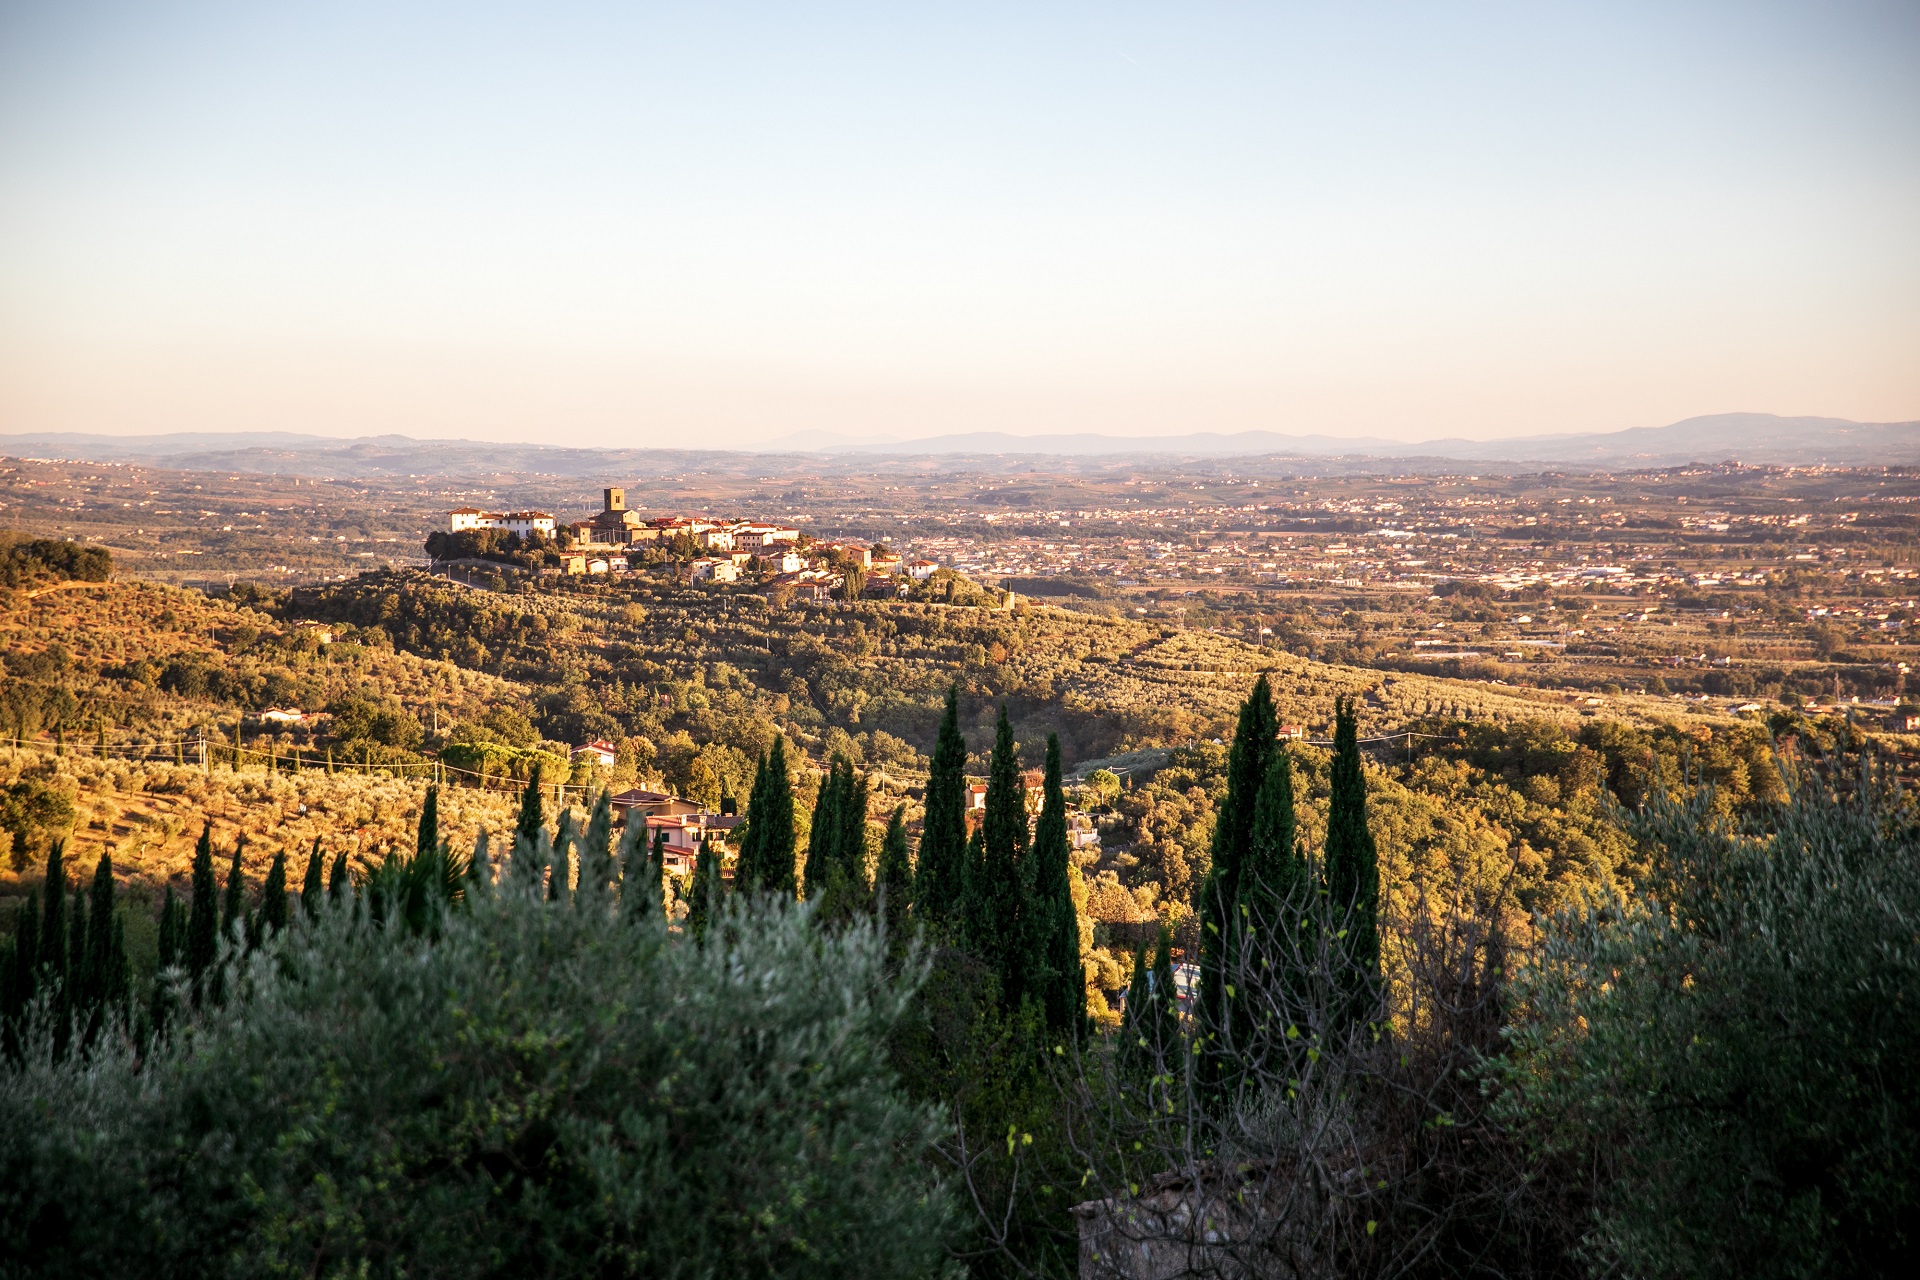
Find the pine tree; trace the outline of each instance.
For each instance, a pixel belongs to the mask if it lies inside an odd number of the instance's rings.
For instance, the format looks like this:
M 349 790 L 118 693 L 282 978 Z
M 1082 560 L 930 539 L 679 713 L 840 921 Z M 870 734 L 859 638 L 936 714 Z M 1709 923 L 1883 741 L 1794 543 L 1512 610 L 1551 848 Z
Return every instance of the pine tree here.
M 955 931 L 963 912 L 968 835 L 966 815 L 966 746 L 959 729 L 957 687 L 951 685 L 931 761 L 913 900 L 914 918 L 940 934 Z
M 710 840 L 702 840 L 693 874 L 688 921 L 689 932 L 696 939 L 704 939 L 710 922 L 718 910 L 721 886 L 719 860 L 713 851 Z
M 905 817 L 906 807 L 903 803 L 894 810 L 882 841 L 876 877 L 876 890 L 883 907 L 885 923 L 890 937 L 896 941 L 905 939 L 912 890 L 913 876 Z
M 265 934 L 276 934 L 288 927 L 289 911 L 285 857 L 284 851 L 276 851 L 263 887 L 260 911 L 261 930 Z
M 320 837 L 316 836 L 303 879 L 301 894 L 302 905 L 310 919 L 317 919 L 323 893 L 323 854 Z
M 1325 876 L 1330 920 L 1340 957 L 1341 1021 L 1364 1024 L 1377 1016 L 1380 987 L 1380 949 L 1378 926 L 1379 877 L 1375 842 L 1367 824 L 1365 780 L 1358 747 L 1357 715 L 1352 697 L 1336 700 L 1336 722 L 1325 849 Z
M 217 958 L 219 926 L 216 879 L 212 863 L 211 826 L 209 821 L 198 842 L 192 867 L 191 891 L 185 948 L 185 961 L 192 982 L 196 1004 L 201 1000 L 205 976 Z
M 1226 794 L 1217 811 L 1212 846 L 1212 866 L 1202 890 L 1199 918 L 1201 947 L 1199 1009 L 1200 1034 L 1208 1038 L 1211 1050 L 1201 1058 L 1201 1078 L 1218 1093 L 1227 1090 L 1240 1046 L 1230 1044 L 1235 1024 L 1231 1004 L 1249 997 L 1237 987 L 1243 953 L 1239 911 L 1242 874 L 1250 858 L 1254 810 L 1275 746 L 1277 722 L 1267 678 L 1263 673 L 1241 707 L 1228 763 Z
M 246 907 L 242 857 L 246 841 L 242 834 L 237 840 L 232 857 L 221 909 L 220 930 L 223 937 L 233 939 L 235 922 L 245 925 Z
M 1060 746 L 1057 734 L 1048 735 L 1042 807 L 1035 829 L 1031 856 L 1033 891 L 1029 902 L 1031 926 L 1026 932 L 1028 984 L 1041 1008 L 1049 1033 L 1079 1039 L 1086 1026 L 1085 974 L 1081 963 L 1079 923 L 1071 892 L 1071 865 Z
M 536 760 L 521 798 L 521 804 L 515 831 L 516 842 L 524 840 L 529 848 L 533 847 L 545 825 L 541 796 L 542 765 Z

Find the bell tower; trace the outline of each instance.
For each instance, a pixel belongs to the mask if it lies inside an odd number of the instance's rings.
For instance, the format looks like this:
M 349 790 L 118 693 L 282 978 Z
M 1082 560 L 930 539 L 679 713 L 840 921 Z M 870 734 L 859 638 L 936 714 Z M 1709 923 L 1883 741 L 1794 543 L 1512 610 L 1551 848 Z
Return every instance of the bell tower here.
M 609 487 L 604 489 L 605 511 L 610 512 L 620 512 L 626 509 L 624 489 L 616 487 Z

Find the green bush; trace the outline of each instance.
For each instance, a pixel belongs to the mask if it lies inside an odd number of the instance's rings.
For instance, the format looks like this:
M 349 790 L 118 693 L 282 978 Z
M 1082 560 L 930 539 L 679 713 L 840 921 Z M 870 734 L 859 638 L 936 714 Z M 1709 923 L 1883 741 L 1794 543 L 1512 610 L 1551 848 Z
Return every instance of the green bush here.
M 21 1068 L 0 1073 L 0 1275 L 921 1276 L 940 1272 L 955 1211 L 923 1161 L 939 1117 L 905 1100 L 886 1061 L 886 1037 L 911 1000 L 921 967 L 889 977 L 883 936 L 862 926 L 824 936 L 801 906 L 732 907 L 696 946 L 650 914 L 624 917 L 593 892 L 550 902 L 507 886 L 447 915 L 432 940 L 372 925 L 357 906 L 330 907 L 235 965 L 224 1009 L 210 1010 L 139 1064 L 130 1045 L 58 1063 L 43 1033 Z
M 111 554 L 104 548 L 51 539 L 25 539 L 0 544 L 0 585 L 11 587 L 45 579 L 105 582 L 111 577 Z
M 1639 894 L 1559 921 L 1516 983 L 1517 1023 L 1501 1070 L 1507 1117 L 1559 1168 L 1593 1168 L 1596 1217 L 1585 1244 L 1593 1262 L 1613 1273 L 1654 1277 L 1884 1275 L 1920 1250 L 1920 864 L 1920 829 L 1912 812 L 1862 786 L 1853 798 L 1809 789 L 1771 814 L 1765 830 L 1714 819 L 1714 797 L 1654 802 L 1639 827 L 1654 865 Z

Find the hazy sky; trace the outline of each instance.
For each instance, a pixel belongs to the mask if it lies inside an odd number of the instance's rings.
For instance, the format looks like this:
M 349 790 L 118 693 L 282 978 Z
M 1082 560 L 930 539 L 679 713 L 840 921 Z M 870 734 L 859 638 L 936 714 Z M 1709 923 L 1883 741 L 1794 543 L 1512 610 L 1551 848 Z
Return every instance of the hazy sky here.
M 297 430 L 632 444 L 743 445 L 810 430 L 909 437 L 957 430 L 1157 432 L 1270 430 L 1421 437 L 1622 428 L 1735 409 L 1889 420 L 1920 418 L 1920 3 L 1206 3 L 576 4 L 0 1 L 0 431 Z

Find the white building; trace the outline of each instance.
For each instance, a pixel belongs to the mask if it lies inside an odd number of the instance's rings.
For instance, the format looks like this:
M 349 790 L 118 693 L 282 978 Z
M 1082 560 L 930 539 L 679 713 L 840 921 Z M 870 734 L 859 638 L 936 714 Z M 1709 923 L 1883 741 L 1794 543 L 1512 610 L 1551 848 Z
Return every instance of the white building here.
M 463 507 L 449 512 L 449 530 L 454 533 L 485 528 L 501 528 L 504 517 L 500 514 L 471 507 Z
M 575 748 L 572 753 L 573 758 L 578 759 L 584 757 L 603 768 L 612 769 L 617 761 L 617 749 L 613 744 L 603 740 L 595 740 Z
M 692 562 L 690 566 L 690 581 L 733 582 L 738 581 L 739 571 L 730 559 L 701 558 Z
M 465 507 L 449 512 L 449 531 L 455 533 L 471 530 L 488 529 L 503 529 L 526 538 L 537 532 L 550 537 L 555 531 L 555 518 L 546 512 L 526 511 L 506 513 L 487 512 L 477 508 Z
M 524 538 L 529 538 L 536 533 L 551 537 L 555 528 L 555 518 L 547 513 L 535 511 L 509 512 L 501 518 L 501 527 Z
M 805 559 L 795 551 L 787 547 L 765 547 L 754 554 L 769 571 L 776 573 L 798 573 L 805 567 Z
M 923 559 L 912 561 L 906 568 L 907 575 L 915 581 L 924 581 L 931 577 L 939 566 L 935 562 Z
M 743 523 L 733 527 L 731 531 L 734 546 L 741 549 L 756 550 L 783 544 L 797 543 L 801 535 L 798 529 L 775 525 Z

